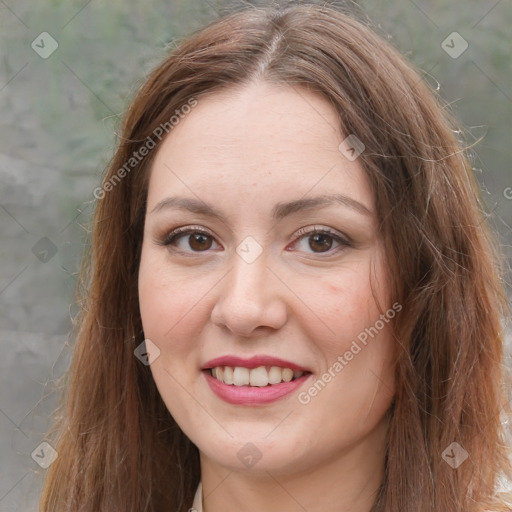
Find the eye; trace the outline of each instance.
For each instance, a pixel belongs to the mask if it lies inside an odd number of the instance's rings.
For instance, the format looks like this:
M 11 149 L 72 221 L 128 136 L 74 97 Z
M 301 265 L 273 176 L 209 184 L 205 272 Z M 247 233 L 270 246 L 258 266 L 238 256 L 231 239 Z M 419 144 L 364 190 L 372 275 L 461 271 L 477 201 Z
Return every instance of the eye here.
M 216 243 L 212 235 L 203 229 L 188 227 L 182 227 L 184 228 L 179 228 L 169 233 L 162 242 L 162 245 L 176 247 L 181 252 L 205 252 L 211 249 Z
M 306 252 L 312 252 L 317 254 L 339 252 L 335 249 L 346 247 L 351 245 L 349 240 L 345 238 L 341 235 L 327 228 L 318 229 L 315 227 L 311 228 L 303 228 L 296 233 L 298 237 L 294 243 L 295 246 L 298 246 L 298 250 Z
M 327 228 L 313 228 L 303 228 L 296 233 L 292 251 L 298 250 L 304 252 L 311 252 L 317 254 L 328 253 L 332 254 L 345 247 L 352 246 L 349 238 Z M 175 229 L 165 236 L 163 240 L 159 242 L 162 245 L 169 247 L 182 253 L 195 253 L 206 252 L 210 250 L 218 250 L 219 245 L 211 234 L 202 228 L 188 226 Z

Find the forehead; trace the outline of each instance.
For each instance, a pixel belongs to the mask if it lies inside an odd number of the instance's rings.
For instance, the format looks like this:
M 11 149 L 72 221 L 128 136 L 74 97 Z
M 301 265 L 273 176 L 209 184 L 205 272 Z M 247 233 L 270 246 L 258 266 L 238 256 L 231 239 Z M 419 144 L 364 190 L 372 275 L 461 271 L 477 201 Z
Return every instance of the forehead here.
M 263 202 L 268 198 L 294 199 L 309 193 L 313 195 L 337 192 L 349 195 L 372 209 L 372 195 L 363 170 L 358 162 L 347 159 L 338 147 L 347 136 L 341 132 L 338 114 L 328 100 L 303 88 L 283 86 L 261 82 L 225 90 L 198 98 L 198 104 L 175 125 L 169 135 L 160 146 L 151 170 L 148 200 L 148 208 L 170 192 L 207 193 L 218 193 L 242 201 L 254 199 L 255 195 Z

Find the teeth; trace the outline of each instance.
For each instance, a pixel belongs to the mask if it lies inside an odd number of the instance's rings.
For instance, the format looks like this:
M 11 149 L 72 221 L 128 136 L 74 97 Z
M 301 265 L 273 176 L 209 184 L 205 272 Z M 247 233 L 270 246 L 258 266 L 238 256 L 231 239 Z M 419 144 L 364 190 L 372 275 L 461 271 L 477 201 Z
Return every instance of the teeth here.
M 301 371 L 294 371 L 289 368 L 283 368 L 275 366 L 269 367 L 262 366 L 252 369 L 241 367 L 232 367 L 226 366 L 224 367 L 216 367 L 211 370 L 212 376 L 228 385 L 242 386 L 263 387 L 284 382 L 289 382 L 302 376 L 305 373 Z
M 268 376 L 269 382 L 271 384 L 277 384 L 281 382 L 282 378 L 282 372 L 281 368 L 274 366 L 273 365 L 270 369 Z
M 268 373 L 265 367 L 263 366 L 250 370 L 250 386 L 262 387 L 267 386 L 269 382 Z
M 250 380 L 250 370 L 246 368 L 240 367 L 235 367 L 233 373 L 233 378 L 234 384 L 235 386 L 239 386 L 248 385 Z
M 234 384 L 233 373 L 233 368 L 231 367 L 224 367 L 224 371 L 223 380 L 226 384 L 232 385 Z M 222 381 L 222 377 L 221 379 L 217 379 Z
M 294 371 L 288 368 L 284 368 L 282 373 L 283 375 L 283 380 L 286 382 L 288 382 L 292 380 L 294 375 Z

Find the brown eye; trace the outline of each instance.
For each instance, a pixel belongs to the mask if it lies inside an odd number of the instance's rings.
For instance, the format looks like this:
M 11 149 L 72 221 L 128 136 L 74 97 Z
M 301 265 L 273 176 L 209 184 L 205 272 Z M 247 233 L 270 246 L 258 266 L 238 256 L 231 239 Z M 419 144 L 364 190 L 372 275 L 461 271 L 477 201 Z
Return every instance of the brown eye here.
M 337 232 L 332 231 L 328 228 L 302 228 L 297 232 L 293 250 L 299 251 L 311 254 L 318 254 L 333 255 L 348 247 L 352 247 L 352 242 L 349 238 Z
M 183 253 L 188 253 L 190 254 L 209 251 L 211 248 L 215 249 L 214 244 L 218 245 L 215 241 L 213 236 L 203 230 L 187 228 L 180 228 L 170 233 L 162 240 L 161 244 L 170 248 L 175 249 Z
M 189 235 L 189 246 L 195 251 L 202 251 L 210 249 L 212 245 L 212 238 L 207 235 L 200 233 L 197 233 Z
M 333 244 L 333 239 L 331 235 L 325 234 L 315 234 L 309 237 L 309 247 L 315 252 L 325 252 L 331 249 Z

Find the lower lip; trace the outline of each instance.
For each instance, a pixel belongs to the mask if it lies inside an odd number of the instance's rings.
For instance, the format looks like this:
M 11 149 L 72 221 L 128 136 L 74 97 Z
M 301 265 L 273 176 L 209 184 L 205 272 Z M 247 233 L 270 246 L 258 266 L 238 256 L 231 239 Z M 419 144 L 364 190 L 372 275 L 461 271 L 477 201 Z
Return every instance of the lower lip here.
M 229 385 L 219 381 L 210 374 L 208 370 L 203 372 L 207 382 L 211 389 L 218 397 L 227 402 L 232 404 L 249 405 L 255 405 L 273 402 L 290 394 L 302 385 L 312 374 L 308 373 L 292 381 L 263 387 L 239 386 Z

